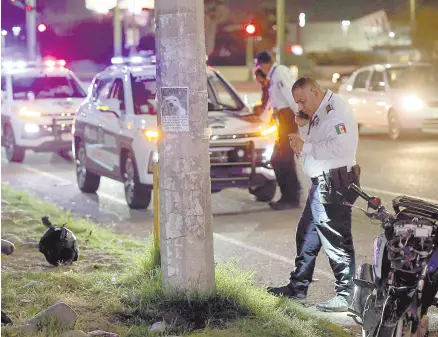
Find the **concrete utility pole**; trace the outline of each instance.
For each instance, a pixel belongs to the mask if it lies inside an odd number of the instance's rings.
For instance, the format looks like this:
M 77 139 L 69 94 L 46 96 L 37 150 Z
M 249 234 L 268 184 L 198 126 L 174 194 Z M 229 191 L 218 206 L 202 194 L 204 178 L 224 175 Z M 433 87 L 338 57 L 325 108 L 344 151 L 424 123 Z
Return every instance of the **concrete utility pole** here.
M 277 41 L 276 45 L 277 49 L 277 54 L 276 61 L 281 64 L 284 64 L 284 60 L 285 38 L 285 0 L 277 0 L 276 9 L 276 28 L 277 26 L 276 35 Z
M 159 151 L 160 219 L 161 226 L 160 235 L 162 276 L 165 290 L 192 291 L 209 296 L 215 291 L 215 279 L 213 247 L 209 146 L 209 137 L 207 105 L 206 53 L 204 27 L 204 0 L 168 0 L 155 2 L 156 12 L 157 83 L 160 106 L 159 120 L 160 140 L 158 145 Z
M 120 0 L 116 0 L 116 4 L 114 9 L 113 26 L 113 34 L 114 54 L 113 56 L 117 57 L 122 55 L 122 31 L 121 16 L 119 4 Z
M 37 14 L 36 7 L 36 0 L 27 0 L 27 5 L 32 6 L 32 10 L 26 12 L 26 27 L 27 41 L 28 55 L 29 61 L 36 61 L 37 55 L 36 32 L 36 18 Z

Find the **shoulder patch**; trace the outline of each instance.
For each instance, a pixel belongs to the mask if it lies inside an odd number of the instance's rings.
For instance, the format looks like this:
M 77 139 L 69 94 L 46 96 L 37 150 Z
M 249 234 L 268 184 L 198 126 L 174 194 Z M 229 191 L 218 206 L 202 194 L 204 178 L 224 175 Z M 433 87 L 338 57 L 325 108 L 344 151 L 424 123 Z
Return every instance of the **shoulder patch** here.
M 335 125 L 335 128 L 337 135 L 340 135 L 344 133 L 347 133 L 347 131 L 346 127 L 344 123 L 340 123 L 340 124 Z

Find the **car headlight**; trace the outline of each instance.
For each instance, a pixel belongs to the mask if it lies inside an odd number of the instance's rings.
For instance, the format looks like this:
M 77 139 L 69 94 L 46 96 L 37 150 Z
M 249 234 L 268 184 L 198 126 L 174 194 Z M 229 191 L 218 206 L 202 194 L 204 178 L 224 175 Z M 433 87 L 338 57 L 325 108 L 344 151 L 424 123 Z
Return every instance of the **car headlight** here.
M 425 107 L 425 103 L 418 97 L 413 95 L 412 96 L 408 96 L 403 98 L 403 106 L 408 110 L 414 110 L 414 111 L 423 109 Z
M 19 114 L 21 117 L 32 118 L 37 118 L 41 117 L 41 113 L 37 111 L 31 110 L 25 107 L 23 107 L 19 110 Z
M 26 123 L 24 126 L 24 131 L 27 133 L 38 133 L 40 130 L 40 128 L 38 124 L 34 124 Z
M 159 134 L 158 130 L 146 129 L 147 130 L 143 130 L 143 132 L 144 136 L 148 138 L 149 142 L 151 142 L 158 139 L 159 135 Z
M 260 130 L 260 135 L 263 136 L 268 136 L 273 134 L 277 132 L 278 128 L 277 125 L 271 125 L 270 127 L 261 131 Z

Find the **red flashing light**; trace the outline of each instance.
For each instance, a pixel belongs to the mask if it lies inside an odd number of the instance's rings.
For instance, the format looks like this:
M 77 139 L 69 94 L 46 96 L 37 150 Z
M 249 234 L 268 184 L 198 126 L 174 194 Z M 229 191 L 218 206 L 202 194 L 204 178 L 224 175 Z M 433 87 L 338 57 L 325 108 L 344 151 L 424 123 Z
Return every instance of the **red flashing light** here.
M 253 24 L 250 24 L 246 25 L 245 29 L 246 33 L 250 35 L 254 35 L 255 31 L 256 33 L 256 28 Z
M 42 33 L 43 31 L 44 33 L 47 29 L 47 26 L 44 24 L 42 23 L 37 26 L 38 31 Z
M 33 6 L 32 5 L 28 5 L 25 7 L 25 11 L 32 11 L 33 10 Z

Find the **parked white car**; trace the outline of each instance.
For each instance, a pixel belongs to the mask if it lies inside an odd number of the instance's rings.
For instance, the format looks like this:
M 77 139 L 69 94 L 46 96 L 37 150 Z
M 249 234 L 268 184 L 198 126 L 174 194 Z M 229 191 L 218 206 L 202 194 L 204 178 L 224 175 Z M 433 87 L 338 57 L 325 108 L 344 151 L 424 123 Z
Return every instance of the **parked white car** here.
M 38 152 L 57 152 L 64 155 L 71 149 L 72 136 L 71 129 L 75 112 L 86 96 L 86 92 L 77 77 L 69 70 L 64 67 L 65 61 L 49 60 L 43 63 L 27 63 L 23 61 L 7 62 L 2 63 L 1 88 L 1 110 L 2 144 L 5 148 L 8 161 L 13 162 L 20 162 L 24 160 L 26 150 L 32 150 Z
M 382 65 L 378 64 L 360 68 L 353 73 L 346 83 L 340 87 L 339 93 L 350 105 L 360 126 L 366 126 L 386 128 L 391 139 L 397 139 L 404 134 L 415 131 L 438 133 L 438 69 L 431 64 L 423 63 L 409 63 L 402 64 L 392 64 Z
M 94 78 L 87 98 L 75 115 L 73 150 L 75 154 L 78 187 L 84 192 L 93 193 L 98 189 L 101 175 L 124 183 L 126 203 L 133 209 L 147 208 L 150 202 L 153 182 L 153 162 L 157 155 L 156 143 L 159 135 L 157 127 L 156 78 L 155 64 L 118 64 L 109 67 Z M 276 126 L 261 122 L 250 122 L 243 117 L 250 112 L 231 85 L 213 68 L 207 67 L 208 85 L 208 114 L 210 127 L 212 131 L 210 151 L 212 192 L 218 192 L 224 188 L 235 187 L 246 188 L 261 201 L 269 201 L 274 197 L 276 190 L 275 175 L 270 163 L 277 132 Z M 138 57 L 133 60 L 140 63 Z

